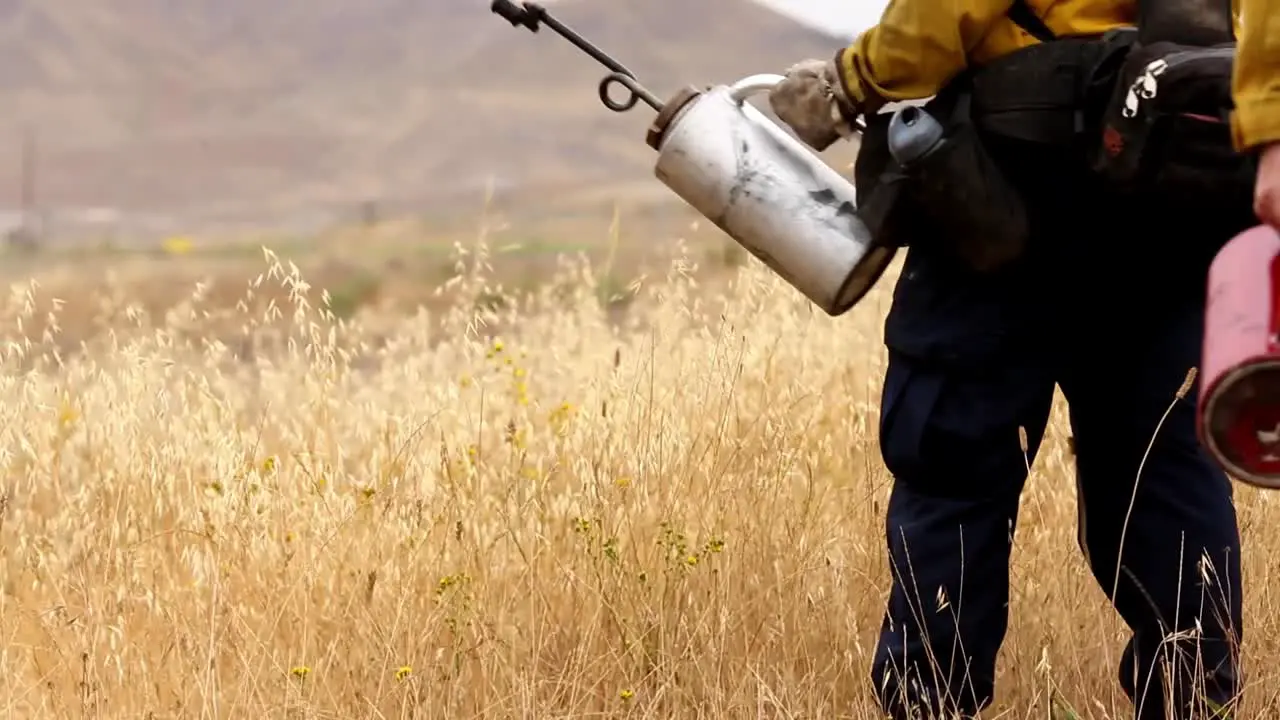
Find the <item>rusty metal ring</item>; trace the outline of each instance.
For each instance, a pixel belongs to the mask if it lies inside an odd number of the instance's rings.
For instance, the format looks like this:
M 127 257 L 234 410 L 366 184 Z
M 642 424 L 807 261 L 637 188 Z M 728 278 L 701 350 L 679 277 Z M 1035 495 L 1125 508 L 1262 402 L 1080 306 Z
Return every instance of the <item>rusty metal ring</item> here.
M 598 94 L 601 101 L 608 109 L 620 113 L 628 111 L 636 106 L 639 101 L 644 102 L 656 111 L 661 111 L 664 104 L 645 88 L 633 77 L 621 72 L 614 72 L 603 78 L 598 87 Z M 610 95 L 610 88 L 615 85 L 620 85 L 627 89 L 629 95 L 625 100 L 620 102 L 613 99 Z

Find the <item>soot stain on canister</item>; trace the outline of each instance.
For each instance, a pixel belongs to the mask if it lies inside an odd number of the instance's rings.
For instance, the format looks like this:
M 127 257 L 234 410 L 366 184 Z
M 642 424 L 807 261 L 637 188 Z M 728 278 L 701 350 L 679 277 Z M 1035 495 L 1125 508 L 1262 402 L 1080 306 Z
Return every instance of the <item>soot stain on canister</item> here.
M 730 211 L 739 203 L 742 198 L 750 195 L 748 185 L 759 177 L 760 173 L 754 169 L 749 161 L 750 148 L 747 139 L 735 131 L 736 141 L 734 180 L 729 190 L 725 208 L 719 218 L 715 219 L 718 225 L 723 225 Z
M 727 221 L 728 214 L 744 199 L 752 196 L 751 184 L 756 183 L 768 183 L 774 179 L 767 169 L 761 170 L 752 159 L 750 144 L 747 138 L 740 135 L 741 129 L 734 131 L 737 136 L 732 146 L 736 149 L 735 156 L 734 180 L 729 190 L 726 207 L 719 217 L 713 219 L 715 224 L 745 249 L 790 284 L 798 287 L 797 280 L 793 274 L 768 251 L 745 238 L 736 236 L 730 230 Z
M 849 218 L 856 218 L 856 208 L 852 202 L 848 200 L 839 200 L 834 191 L 828 188 L 810 192 L 808 197 L 821 204 L 833 208 L 835 213 L 836 217 Z
M 809 197 L 815 202 L 821 205 L 832 209 L 833 215 L 826 219 L 826 224 L 838 230 L 856 234 L 859 221 L 854 203 L 848 200 L 840 200 L 834 191 L 828 188 L 809 192 Z

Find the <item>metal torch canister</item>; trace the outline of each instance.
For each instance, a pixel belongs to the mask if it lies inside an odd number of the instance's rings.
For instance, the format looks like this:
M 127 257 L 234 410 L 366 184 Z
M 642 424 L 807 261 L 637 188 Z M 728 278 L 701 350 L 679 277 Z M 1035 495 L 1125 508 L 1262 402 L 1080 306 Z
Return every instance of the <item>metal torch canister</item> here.
M 1200 440 L 1212 457 L 1230 474 L 1246 484 L 1269 489 L 1280 488 L 1280 262 L 1280 236 L 1272 227 L 1258 226 L 1239 234 L 1220 250 L 1209 268 L 1204 330 L 1199 412 L 1197 425 Z
M 686 88 L 666 103 L 648 132 L 647 143 L 658 152 L 654 176 L 831 317 L 848 311 L 871 290 L 895 256 L 896 248 L 878 244 L 856 211 L 857 192 L 853 185 L 793 135 L 745 101 L 752 95 L 769 91 L 785 79 L 782 75 L 762 74 L 701 90 Z
M 623 113 L 642 101 L 658 113 L 646 137 L 648 145 L 659 153 L 653 172 L 661 182 L 832 317 L 845 313 L 870 291 L 893 259 L 898 248 L 879 243 L 857 213 L 857 192 L 852 182 L 835 171 L 801 141 L 746 102 L 753 95 L 770 91 L 786 79 L 776 74 L 751 75 L 732 84 L 704 88 L 686 87 L 664 103 L 643 87 L 627 68 L 551 16 L 539 3 L 493 0 L 491 10 L 512 24 L 535 32 L 544 24 L 611 70 L 598 89 L 601 102 L 611 110 Z M 625 101 L 613 100 L 608 91 L 617 84 L 631 93 Z M 858 121 L 841 132 L 851 138 L 863 125 Z

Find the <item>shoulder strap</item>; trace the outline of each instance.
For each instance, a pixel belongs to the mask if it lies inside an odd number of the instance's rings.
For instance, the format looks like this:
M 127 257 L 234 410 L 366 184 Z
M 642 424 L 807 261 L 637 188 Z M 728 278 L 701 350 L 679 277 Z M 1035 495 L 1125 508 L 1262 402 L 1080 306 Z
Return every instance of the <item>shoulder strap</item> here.
M 1027 0 L 1014 0 L 1008 12 L 1008 18 L 1025 31 L 1041 42 L 1050 42 L 1057 39 L 1057 36 L 1032 9 L 1027 3 Z

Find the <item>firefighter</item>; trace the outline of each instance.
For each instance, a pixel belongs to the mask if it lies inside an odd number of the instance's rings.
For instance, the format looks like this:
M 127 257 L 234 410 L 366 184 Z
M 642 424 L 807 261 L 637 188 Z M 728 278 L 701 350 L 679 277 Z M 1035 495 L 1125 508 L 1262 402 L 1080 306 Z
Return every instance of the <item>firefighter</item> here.
M 1260 159 L 1255 194 L 1255 213 L 1265 223 L 1280 230 L 1280 33 L 1279 26 L 1273 20 L 1268 26 L 1269 10 L 1267 0 L 1241 0 L 1242 17 L 1248 22 L 1241 29 L 1237 60 L 1234 68 L 1233 89 L 1237 109 L 1233 116 L 1234 139 L 1237 148 L 1243 151 L 1258 150 Z
M 1020 258 L 994 271 L 976 272 L 947 250 L 947 223 L 915 226 L 884 328 L 888 356 L 878 433 L 883 459 L 894 479 L 884 528 L 893 578 L 872 667 L 872 685 L 885 712 L 898 719 L 919 712 L 971 716 L 992 702 L 997 654 L 1006 634 L 1010 602 L 1010 556 L 1022 489 L 1044 434 L 1056 385 L 1069 403 L 1078 508 L 1077 541 L 1094 578 L 1132 632 L 1118 663 L 1119 681 L 1141 720 L 1188 716 L 1193 707 L 1231 707 L 1240 695 L 1237 645 L 1242 636 L 1239 533 L 1229 480 L 1201 449 L 1195 433 L 1196 389 L 1188 377 L 1200 358 L 1204 268 L 1181 268 L 1176 249 L 1196 240 L 1189 217 L 1112 197 L 1064 147 L 1047 142 L 1051 127 L 1072 127 L 1070 107 L 1065 124 L 1048 122 L 1015 138 L 983 133 L 989 151 L 1025 197 L 1031 214 L 1030 242 Z M 1029 0 L 1009 10 L 1010 0 L 891 0 L 880 21 L 831 58 L 798 62 L 770 95 L 771 109 L 804 141 L 821 152 L 860 117 L 872 128 L 884 104 L 936 97 L 963 76 L 977 82 L 997 65 L 1026 98 L 1049 92 L 1073 56 L 1082 63 L 1108 30 L 1133 26 L 1136 11 L 1132 0 Z M 975 122 L 998 101 L 973 99 Z M 863 139 L 859 160 L 878 142 L 870 131 Z M 1259 202 L 1273 203 L 1265 184 L 1260 182 Z M 1052 608 L 1021 607 L 1021 612 L 1054 612 Z M 1027 62 L 1001 64 L 1016 53 Z M 1046 62 L 1030 62 L 1040 48 Z M 1265 9 L 1253 12 L 1260 28 Z

